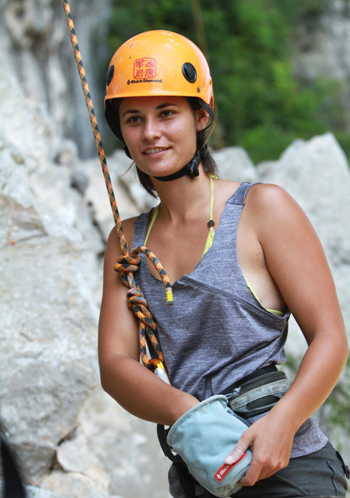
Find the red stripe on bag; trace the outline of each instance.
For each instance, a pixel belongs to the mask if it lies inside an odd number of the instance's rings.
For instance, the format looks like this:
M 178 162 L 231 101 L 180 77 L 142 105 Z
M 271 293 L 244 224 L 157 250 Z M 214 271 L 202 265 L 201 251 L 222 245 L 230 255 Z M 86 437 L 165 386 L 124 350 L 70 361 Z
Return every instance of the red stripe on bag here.
M 215 473 L 214 477 L 218 482 L 222 482 L 221 481 L 231 469 L 237 465 L 241 460 L 247 456 L 247 453 L 244 453 L 241 458 L 232 464 L 231 465 L 225 464 L 223 464 L 221 468 L 217 471 Z

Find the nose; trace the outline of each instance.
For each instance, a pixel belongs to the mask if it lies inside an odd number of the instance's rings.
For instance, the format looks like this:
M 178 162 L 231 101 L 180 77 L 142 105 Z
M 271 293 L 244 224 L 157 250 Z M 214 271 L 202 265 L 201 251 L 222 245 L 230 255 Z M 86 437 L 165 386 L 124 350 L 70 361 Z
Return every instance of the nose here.
M 142 136 L 143 140 L 148 141 L 152 141 L 159 138 L 161 134 L 160 125 L 158 121 L 154 117 L 150 116 L 148 117 L 147 117 L 144 123 L 143 133 Z

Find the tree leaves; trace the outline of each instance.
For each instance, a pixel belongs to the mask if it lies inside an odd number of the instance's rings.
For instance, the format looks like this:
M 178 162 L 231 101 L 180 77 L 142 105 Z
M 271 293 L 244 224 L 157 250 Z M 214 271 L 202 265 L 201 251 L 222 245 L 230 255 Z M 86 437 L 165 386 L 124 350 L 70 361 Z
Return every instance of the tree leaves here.
M 318 0 L 248 0 L 203 0 L 199 3 L 189 0 L 114 0 L 108 38 L 111 52 L 127 39 L 140 32 L 155 29 L 166 29 L 181 33 L 198 44 L 194 16 L 201 16 L 204 27 L 209 62 L 213 79 L 215 100 L 218 110 L 222 136 L 215 144 L 215 133 L 212 138 L 212 147 L 222 143 L 226 146 L 237 145 L 245 147 L 255 162 L 270 159 L 277 159 L 286 146 L 295 138 L 311 138 L 314 134 L 323 133 L 335 126 L 335 131 L 341 131 L 345 121 L 343 108 L 340 104 L 339 85 L 329 80 L 316 80 L 312 86 L 295 78 L 291 60 L 292 38 L 299 23 L 307 22 L 317 26 L 320 18 L 326 11 L 328 3 Z M 341 136 L 346 140 L 346 134 Z

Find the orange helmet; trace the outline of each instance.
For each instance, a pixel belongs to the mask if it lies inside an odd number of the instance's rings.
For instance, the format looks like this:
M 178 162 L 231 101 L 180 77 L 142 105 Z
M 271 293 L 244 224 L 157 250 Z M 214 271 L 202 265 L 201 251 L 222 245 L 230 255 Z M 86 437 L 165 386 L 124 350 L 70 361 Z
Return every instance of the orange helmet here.
M 117 98 L 153 96 L 173 96 L 196 97 L 204 101 L 212 110 L 214 102 L 212 80 L 208 64 L 203 54 L 195 44 L 183 36 L 169 31 L 156 30 L 142 33 L 133 37 L 123 44 L 115 53 L 111 61 L 107 75 L 107 87 L 105 99 L 105 107 L 107 100 Z

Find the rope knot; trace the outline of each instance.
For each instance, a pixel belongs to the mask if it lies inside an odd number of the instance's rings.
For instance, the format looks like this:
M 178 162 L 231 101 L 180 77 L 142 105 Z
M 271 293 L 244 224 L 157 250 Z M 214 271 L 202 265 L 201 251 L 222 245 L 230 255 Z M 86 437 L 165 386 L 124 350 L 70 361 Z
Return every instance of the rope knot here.
M 144 323 L 148 327 L 154 331 L 156 331 L 156 324 L 153 316 L 147 307 L 148 305 L 146 300 L 140 288 L 139 287 L 135 287 L 128 290 L 127 293 L 128 307 L 132 310 L 138 321 Z
M 116 272 L 117 270 L 121 275 L 126 274 L 129 272 L 137 272 L 139 269 L 139 267 L 141 260 L 139 256 L 122 255 L 117 258 L 117 262 L 114 268 Z

